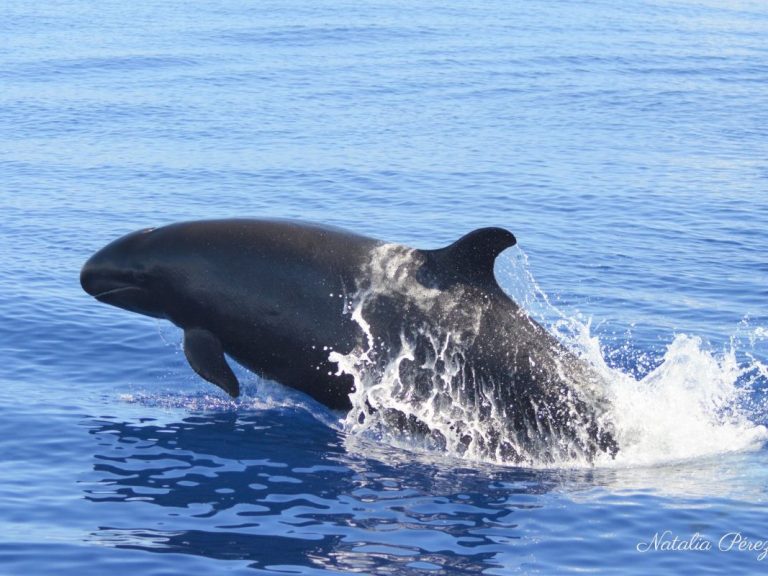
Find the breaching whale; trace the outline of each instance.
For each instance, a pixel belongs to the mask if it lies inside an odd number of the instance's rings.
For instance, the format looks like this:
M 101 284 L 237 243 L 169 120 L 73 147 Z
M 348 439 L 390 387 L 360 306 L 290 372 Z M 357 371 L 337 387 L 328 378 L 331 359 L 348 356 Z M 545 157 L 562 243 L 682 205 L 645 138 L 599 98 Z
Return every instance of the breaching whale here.
M 100 301 L 138 313 L 171 321 L 184 331 L 184 353 L 194 371 L 236 398 L 241 388 L 225 354 L 257 374 L 302 391 L 332 409 L 348 410 L 361 378 L 380 379 L 395 375 L 392 406 L 378 389 L 365 398 L 358 418 L 377 418 L 428 434 L 444 445 L 453 437 L 459 448 L 479 448 L 507 461 L 523 462 L 534 452 L 545 460 L 579 455 L 591 460 L 599 453 L 615 454 L 617 450 L 602 383 L 589 366 L 561 344 L 502 291 L 493 275 L 496 256 L 517 242 L 513 234 L 501 228 L 482 228 L 469 233 L 443 249 L 421 250 L 388 243 L 332 227 L 282 220 L 231 219 L 186 222 L 138 231 L 118 239 L 91 256 L 82 269 L 80 278 L 83 289 Z M 424 411 L 455 419 L 445 430 L 431 430 Z M 495 429 L 476 435 L 467 420 L 497 421 Z M 360 370 L 349 369 L 349 358 L 355 359 Z M 421 407 L 411 413 L 408 405 Z

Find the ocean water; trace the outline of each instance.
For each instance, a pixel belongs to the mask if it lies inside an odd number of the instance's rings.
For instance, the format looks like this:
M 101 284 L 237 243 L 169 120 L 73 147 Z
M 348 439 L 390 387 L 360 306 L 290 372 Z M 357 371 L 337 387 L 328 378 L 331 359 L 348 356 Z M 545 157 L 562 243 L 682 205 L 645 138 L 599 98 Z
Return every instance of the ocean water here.
M 764 573 L 768 564 L 768 432 L 768 5 L 759 1 L 682 0 L 478 2 L 341 1 L 101 2 L 5 0 L 0 7 L 0 571 L 4 574 L 300 574 L 601 574 Z M 79 269 L 91 253 L 124 232 L 181 220 L 231 216 L 290 217 L 336 225 L 379 238 L 425 248 L 441 247 L 478 226 L 500 225 L 516 233 L 519 245 L 501 254 L 495 271 L 500 284 L 536 318 L 601 370 L 610 384 L 621 449 L 615 460 L 522 468 L 368 437 L 304 396 L 240 370 L 246 394 L 234 403 L 192 373 L 180 348 L 181 336 L 174 326 L 96 303 L 78 286 Z

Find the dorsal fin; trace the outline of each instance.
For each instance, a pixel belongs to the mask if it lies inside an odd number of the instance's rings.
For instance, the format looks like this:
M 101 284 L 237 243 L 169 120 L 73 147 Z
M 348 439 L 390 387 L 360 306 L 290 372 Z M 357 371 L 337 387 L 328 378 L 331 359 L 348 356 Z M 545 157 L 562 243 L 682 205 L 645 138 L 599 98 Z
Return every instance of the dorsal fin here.
M 438 275 L 447 274 L 454 280 L 484 284 L 495 283 L 494 272 L 494 264 L 497 257 L 502 251 L 516 244 L 516 238 L 512 233 L 502 228 L 494 227 L 488 227 L 475 230 L 463 236 L 453 243 L 446 247 L 438 250 L 424 251 L 440 270 L 433 270 Z

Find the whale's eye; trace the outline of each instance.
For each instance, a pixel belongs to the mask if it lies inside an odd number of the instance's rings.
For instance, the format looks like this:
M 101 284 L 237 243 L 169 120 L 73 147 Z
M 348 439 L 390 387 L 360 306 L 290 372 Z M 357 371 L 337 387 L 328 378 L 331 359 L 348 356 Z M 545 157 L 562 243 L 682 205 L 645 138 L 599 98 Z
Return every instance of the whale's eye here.
M 139 285 L 146 285 L 150 279 L 149 274 L 143 271 L 134 272 L 133 277 L 134 282 Z

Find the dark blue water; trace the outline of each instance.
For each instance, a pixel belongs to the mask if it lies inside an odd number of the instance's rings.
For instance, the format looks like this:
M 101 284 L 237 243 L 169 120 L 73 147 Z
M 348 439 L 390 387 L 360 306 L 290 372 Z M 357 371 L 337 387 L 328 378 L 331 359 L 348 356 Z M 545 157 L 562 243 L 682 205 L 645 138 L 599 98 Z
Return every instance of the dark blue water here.
M 768 452 L 764 449 L 768 376 L 768 98 L 768 7 L 760 1 L 512 2 L 244 2 L 33 2 L 6 0 L 0 7 L 0 511 L 0 574 L 278 574 L 363 573 L 367 574 L 762 573 L 767 565 Z M 500 257 L 499 282 L 553 330 L 567 320 L 566 336 L 611 377 L 623 448 L 617 461 L 590 467 L 519 468 L 412 450 L 358 436 L 334 414 L 293 392 L 240 371 L 247 393 L 239 403 L 230 402 L 186 367 L 176 328 L 97 303 L 79 289 L 79 267 L 92 252 L 124 232 L 179 220 L 227 216 L 292 217 L 337 225 L 385 239 L 423 247 L 439 247 L 478 226 L 501 225 L 515 232 L 520 244 Z M 651 540 L 693 541 L 698 533 L 698 550 L 663 549 Z

